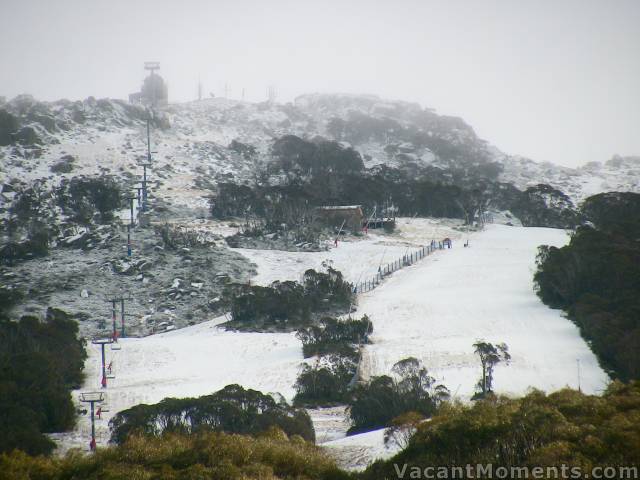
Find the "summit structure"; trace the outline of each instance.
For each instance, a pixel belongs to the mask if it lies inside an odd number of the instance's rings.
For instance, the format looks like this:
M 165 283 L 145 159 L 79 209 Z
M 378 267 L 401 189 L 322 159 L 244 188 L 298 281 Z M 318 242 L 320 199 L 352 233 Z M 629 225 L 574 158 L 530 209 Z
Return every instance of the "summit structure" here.
M 168 88 L 164 80 L 156 71 L 160 69 L 160 62 L 145 62 L 144 69 L 150 72 L 148 76 L 144 80 L 140 92 L 133 93 L 129 95 L 129 102 L 135 104 L 140 104 L 153 107 L 164 106 L 168 105 Z

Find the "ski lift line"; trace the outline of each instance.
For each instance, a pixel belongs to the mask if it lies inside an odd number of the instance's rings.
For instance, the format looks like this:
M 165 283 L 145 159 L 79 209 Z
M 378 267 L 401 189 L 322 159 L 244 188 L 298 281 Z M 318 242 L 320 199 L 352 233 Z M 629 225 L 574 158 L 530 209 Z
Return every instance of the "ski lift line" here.
M 354 289 L 354 293 L 364 293 L 370 291 L 380 284 L 384 276 L 394 272 L 406 266 L 412 265 L 416 261 L 420 260 L 431 254 L 436 249 L 431 244 L 426 246 L 423 246 L 414 252 L 411 253 L 410 257 L 407 257 L 406 252 L 404 256 L 388 264 L 370 280 L 360 282 L 361 275 L 357 281 Z M 412 259 L 408 263 L 408 258 Z
M 378 270 L 380 271 L 380 269 L 381 269 L 385 254 L 388 248 L 389 247 L 385 247 L 385 249 L 383 251 L 380 261 Z
M 410 245 L 408 245 L 404 253 L 405 257 L 406 256 L 408 249 L 409 251 Z M 418 213 L 416 212 L 410 220 L 411 221 L 415 219 Z
M 341 233 L 342 233 L 343 228 L 346 222 L 346 220 L 343 220 L 342 224 L 339 230 L 334 242 L 337 242 Z
M 365 228 L 368 230 L 370 224 L 372 219 L 373 219 L 376 214 L 377 210 L 377 206 L 378 205 L 374 206 L 374 209 L 372 213 L 369 217 L 365 225 Z

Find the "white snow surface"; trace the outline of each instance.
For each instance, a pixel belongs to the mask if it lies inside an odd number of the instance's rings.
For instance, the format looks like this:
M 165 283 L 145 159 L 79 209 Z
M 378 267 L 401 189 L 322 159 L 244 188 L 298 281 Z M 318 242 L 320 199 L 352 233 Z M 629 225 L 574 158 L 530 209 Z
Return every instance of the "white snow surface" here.
M 322 444 L 322 446 L 336 461 L 339 465 L 349 470 L 360 471 L 366 469 L 375 459 L 387 459 L 399 452 L 400 448 L 393 442 L 389 444 L 385 445 L 384 440 L 384 433 L 385 429 L 379 429 L 373 431 L 354 435 L 331 441 Z
M 553 310 L 544 305 L 534 293 L 532 277 L 535 271 L 536 247 L 542 244 L 562 246 L 569 240 L 564 230 L 541 228 L 522 228 L 491 224 L 485 231 L 471 235 L 470 248 L 456 248 L 444 255 L 434 255 L 395 274 L 376 290 L 360 296 L 358 312 L 369 315 L 374 325 L 371 345 L 366 346 L 362 369 L 365 375 L 389 374 L 394 363 L 409 356 L 418 357 L 438 381 L 448 387 L 454 397 L 468 400 L 481 373 L 478 359 L 473 352 L 473 343 L 481 339 L 494 343 L 506 342 L 513 357 L 509 365 L 501 364 L 496 367 L 493 384 L 497 393 L 523 395 L 532 387 L 550 392 L 567 386 L 578 388 L 578 361 L 581 387 L 585 393 L 600 393 L 609 379 L 580 335 L 576 326 L 562 315 L 561 310 Z
M 409 356 L 419 357 L 437 380 L 447 386 L 454 397 L 467 401 L 481 372 L 472 345 L 477 339 L 507 343 L 513 358 L 509 365 L 498 365 L 495 374 L 495 391 L 518 396 L 533 387 L 548 391 L 578 386 L 577 359 L 580 363 L 582 390 L 588 393 L 598 393 L 607 385 L 607 378 L 573 324 L 558 311 L 547 308 L 534 293 L 532 283 L 536 250 L 539 244 L 564 245 L 569 239 L 563 230 L 489 225 L 484 231 L 470 234 L 470 248 L 462 248 L 465 237 L 455 221 L 424 219 L 399 219 L 399 230 L 391 235 L 371 231 L 367 237 L 344 243 L 323 253 L 295 253 L 266 250 L 244 251 L 257 265 L 256 283 L 268 284 L 273 280 L 298 279 L 302 273 L 328 259 L 352 281 L 358 276 L 376 272 L 383 254 L 389 262 L 409 249 L 446 237 L 452 237 L 454 248 L 437 252 L 387 277 L 378 288 L 359 297 L 357 316 L 368 314 L 375 326 L 371 344 L 366 346 L 362 368 L 364 376 L 389 374 L 393 363 Z M 294 397 L 293 386 L 303 360 L 300 343 L 293 333 L 245 333 L 225 331 L 217 327 L 224 317 L 190 327 L 144 338 L 120 340 L 122 350 L 112 351 L 107 347 L 107 362 L 113 360 L 115 375 L 105 392 L 109 412 L 97 421 L 98 444 L 104 445 L 108 439 L 108 421 L 116 412 L 141 403 L 155 403 L 166 397 L 193 397 L 212 393 L 233 382 L 265 392 L 280 392 L 288 401 Z M 343 408 L 310 410 L 318 439 L 345 468 L 360 469 L 375 459 L 391 455 L 382 442 L 382 430 L 344 439 L 348 425 Z M 74 432 L 59 435 L 62 453 L 70 447 L 88 448 L 89 418 L 82 416 Z M 90 343 L 85 383 L 80 391 L 100 390 L 100 351 Z
M 462 236 L 461 232 L 452 229 L 453 226 L 461 224 L 459 220 L 449 220 L 399 218 L 397 222 L 397 232 L 387 235 L 381 230 L 372 230 L 363 238 L 348 238 L 344 241 L 340 240 L 337 249 L 332 241 L 326 243 L 327 251 L 315 252 L 286 252 L 274 250 L 234 249 L 248 258 L 257 266 L 257 275 L 251 282 L 260 285 L 268 285 L 277 280 L 299 280 L 307 269 L 321 269 L 324 261 L 329 260 L 334 268 L 342 272 L 346 280 L 355 284 L 370 279 L 376 275 L 378 268 L 403 257 L 430 243 L 431 239 L 440 240 L 446 237 L 452 238 L 454 242 Z
M 301 346 L 294 333 L 249 333 L 229 332 L 217 327 L 224 317 L 182 329 L 142 338 L 126 338 L 119 341 L 120 350 L 112 350 L 107 345 L 106 352 L 107 363 L 113 361 L 113 368 L 116 378 L 108 380 L 108 386 L 105 390 L 105 405 L 109 412 L 96 421 L 98 443 L 104 445 L 109 439 L 108 421 L 117 412 L 142 403 L 156 403 L 167 397 L 195 397 L 213 393 L 227 385 L 235 383 L 267 393 L 281 393 L 290 401 L 294 395 L 293 386 L 302 358 Z M 82 391 L 100 391 L 101 367 L 100 349 L 97 345 L 89 344 L 85 383 L 80 391 L 74 393 L 74 398 Z M 81 416 L 75 431 L 68 434 L 63 434 L 62 450 L 78 446 L 86 449 L 90 432 L 90 418 Z

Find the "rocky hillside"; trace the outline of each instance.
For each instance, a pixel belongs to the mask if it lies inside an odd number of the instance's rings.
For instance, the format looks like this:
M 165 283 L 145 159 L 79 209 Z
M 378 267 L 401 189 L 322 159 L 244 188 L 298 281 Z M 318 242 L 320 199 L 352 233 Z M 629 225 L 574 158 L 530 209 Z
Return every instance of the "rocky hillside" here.
M 153 180 L 157 182 L 155 194 L 173 205 L 194 208 L 205 206 L 210 184 L 222 179 L 249 180 L 256 170 L 256 164 L 270 161 L 270 149 L 275 139 L 287 134 L 308 138 L 320 136 L 352 146 L 363 156 L 366 168 L 384 164 L 415 172 L 427 167 L 440 181 L 462 182 L 481 177 L 512 184 L 521 190 L 543 183 L 560 190 L 574 203 L 598 192 L 615 190 L 640 191 L 640 157 L 615 157 L 604 163 L 592 163 L 577 169 L 537 163 L 522 157 L 506 155 L 476 135 L 473 129 L 460 118 L 440 115 L 413 103 L 384 100 L 374 96 L 312 94 L 300 96 L 290 104 L 249 103 L 222 99 L 171 105 L 153 119 L 151 132 L 154 155 Z M 56 183 L 61 177 L 82 174 L 113 173 L 135 184 L 140 169 L 136 164 L 146 157 L 146 111 L 122 101 L 90 98 L 83 101 L 40 102 L 29 96 L 19 96 L 7 102 L 0 99 L 0 183 L 41 179 Z M 248 145 L 251 151 L 241 150 Z
M 349 193 L 341 200 L 379 205 L 380 187 L 405 207 L 400 213 L 463 217 L 470 201 L 474 209 L 487 209 L 514 225 L 566 227 L 580 222 L 575 206 L 586 196 L 609 190 L 640 191 L 640 157 L 615 157 L 604 163 L 570 169 L 508 156 L 477 136 L 473 129 L 460 118 L 440 115 L 413 103 L 383 100 L 371 95 L 303 95 L 290 104 L 253 103 L 216 99 L 172 105 L 150 116 L 149 129 L 153 160 L 149 172 L 151 228 L 133 230 L 133 259 L 126 254 L 129 196 L 136 197 L 147 156 L 147 110 L 119 100 L 89 98 L 83 101 L 42 102 L 24 94 L 8 101 L 0 98 L 0 305 L 20 305 L 20 313 L 38 312 L 50 305 L 65 308 L 81 322 L 82 331 L 104 330 L 111 319 L 107 296 L 137 291 L 131 310 L 139 321 L 135 328 L 140 335 L 158 330 L 158 325 L 180 325 L 221 313 L 216 302 L 227 281 L 248 281 L 253 267 L 224 240 L 238 231 L 221 224 L 212 229 L 200 223 L 210 216 L 209 200 L 224 182 L 238 189 L 268 184 L 257 198 L 270 199 L 289 178 L 273 145 L 284 137 L 295 140 L 278 143 L 285 148 L 311 148 L 339 163 L 349 158 L 357 168 L 344 173 L 346 180 L 338 187 Z M 315 181 L 316 200 L 325 202 L 326 179 L 344 175 L 336 164 Z M 428 209 L 418 210 L 415 204 L 430 204 Z

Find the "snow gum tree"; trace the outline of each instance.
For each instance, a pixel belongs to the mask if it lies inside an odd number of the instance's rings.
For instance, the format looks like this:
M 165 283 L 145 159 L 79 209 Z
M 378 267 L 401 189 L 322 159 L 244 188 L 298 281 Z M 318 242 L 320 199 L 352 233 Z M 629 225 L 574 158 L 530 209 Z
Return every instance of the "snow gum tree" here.
M 492 392 L 493 376 L 493 372 L 496 365 L 502 362 L 508 363 L 511 357 L 508 351 L 508 346 L 504 343 L 496 345 L 479 339 L 477 342 L 473 344 L 474 350 L 480 360 L 482 368 L 482 376 L 477 385 L 480 391 L 475 397 L 482 398 Z

